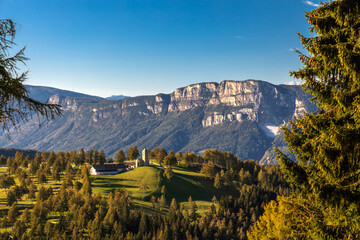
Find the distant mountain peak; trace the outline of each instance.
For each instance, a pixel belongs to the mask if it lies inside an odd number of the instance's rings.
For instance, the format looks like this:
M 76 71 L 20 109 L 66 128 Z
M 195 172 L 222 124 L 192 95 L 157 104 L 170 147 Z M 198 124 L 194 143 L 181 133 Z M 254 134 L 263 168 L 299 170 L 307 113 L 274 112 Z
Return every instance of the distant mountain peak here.
M 130 96 L 120 95 L 112 95 L 108 97 L 105 97 L 106 100 L 120 100 L 124 98 L 128 98 Z

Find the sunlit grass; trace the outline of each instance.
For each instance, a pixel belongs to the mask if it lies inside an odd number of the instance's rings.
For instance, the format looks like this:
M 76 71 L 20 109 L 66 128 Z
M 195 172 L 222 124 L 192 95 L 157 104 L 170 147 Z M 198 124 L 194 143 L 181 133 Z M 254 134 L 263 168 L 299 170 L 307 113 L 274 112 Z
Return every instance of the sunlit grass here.
M 188 207 L 188 200 L 190 196 L 197 205 L 199 213 L 203 213 L 209 210 L 212 203 L 211 200 L 213 196 L 220 197 L 219 192 L 213 187 L 213 183 L 204 177 L 204 175 L 199 173 L 198 169 L 194 168 L 188 168 L 177 166 L 173 167 L 174 176 L 169 180 L 163 176 L 164 166 L 151 165 L 149 166 L 136 168 L 127 172 L 122 173 L 115 175 L 106 175 L 92 176 L 92 189 L 94 194 L 99 194 L 106 196 L 117 189 L 121 191 L 127 191 L 131 194 L 135 207 L 143 208 L 146 212 L 150 213 L 155 211 L 159 211 L 159 203 L 155 209 L 149 199 L 153 196 L 160 200 L 162 186 L 165 186 L 166 190 L 165 196 L 166 196 L 167 205 L 161 208 L 161 213 L 166 213 L 173 197 L 176 199 L 179 206 L 183 205 L 185 209 Z M 38 183 L 36 178 L 32 176 L 32 181 L 36 184 L 38 189 L 42 186 L 47 187 L 52 187 L 54 193 L 56 194 L 59 189 L 65 174 L 61 174 L 61 181 L 54 181 L 48 176 L 48 181 L 42 185 Z M 6 213 L 9 208 L 6 197 L 8 189 L 0 189 L 0 216 Z M 36 203 L 36 199 L 28 199 L 27 193 L 17 203 L 20 209 L 31 207 Z M 148 188 L 146 192 L 140 191 L 141 181 L 145 181 Z M 7 173 L 7 167 L 0 167 L 0 174 Z M 15 183 L 19 184 L 17 178 Z

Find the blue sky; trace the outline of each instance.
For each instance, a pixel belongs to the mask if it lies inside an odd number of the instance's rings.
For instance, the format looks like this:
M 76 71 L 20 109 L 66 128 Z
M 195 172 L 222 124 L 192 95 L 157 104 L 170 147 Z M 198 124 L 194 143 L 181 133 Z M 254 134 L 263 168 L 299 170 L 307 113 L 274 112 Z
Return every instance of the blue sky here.
M 308 35 L 307 24 L 304 13 L 315 8 L 318 1 L 284 0 L 127 0 L 0 0 L 0 18 L 12 18 L 19 26 L 16 41 L 19 47 L 27 45 L 26 54 L 30 59 L 25 68 L 29 70 L 29 78 L 27 84 L 48 86 L 100 96 L 106 96 L 123 94 L 130 96 L 172 92 L 176 88 L 199 82 L 218 82 L 229 79 L 234 80 L 256 79 L 268 81 L 275 84 L 285 83 L 293 80 L 289 75 L 289 70 L 295 70 L 301 67 L 297 55 L 290 49 L 301 48 L 296 32 Z

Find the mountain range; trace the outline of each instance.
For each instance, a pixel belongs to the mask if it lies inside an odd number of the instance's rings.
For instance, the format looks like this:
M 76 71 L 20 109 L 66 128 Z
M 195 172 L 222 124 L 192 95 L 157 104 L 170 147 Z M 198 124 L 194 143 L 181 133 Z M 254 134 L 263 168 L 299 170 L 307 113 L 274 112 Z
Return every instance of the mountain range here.
M 63 115 L 48 123 L 44 119 L 40 119 L 41 128 L 39 128 L 39 119 L 34 119 L 21 125 L 21 132 L 12 132 L 10 141 L 3 133 L 0 133 L 0 147 L 42 150 L 68 151 L 72 149 L 91 148 L 103 149 L 108 156 L 113 154 L 120 149 L 127 150 L 130 146 L 137 145 L 139 149 L 146 148 L 163 147 L 167 150 L 201 153 L 208 148 L 215 148 L 220 150 L 233 152 L 242 159 L 253 159 L 264 164 L 274 163 L 273 145 L 275 143 L 286 150 L 286 146 L 283 141 L 278 128 L 289 120 L 305 112 L 311 112 L 316 110 L 316 106 L 307 100 L 312 96 L 303 91 L 301 87 L 296 85 L 274 85 L 264 81 L 254 80 L 238 81 L 226 80 L 219 83 L 213 82 L 198 83 L 177 89 L 170 94 L 160 94 L 149 96 L 126 97 L 118 100 L 110 100 L 94 96 L 46 87 L 27 86 L 31 97 L 41 101 L 62 105 Z

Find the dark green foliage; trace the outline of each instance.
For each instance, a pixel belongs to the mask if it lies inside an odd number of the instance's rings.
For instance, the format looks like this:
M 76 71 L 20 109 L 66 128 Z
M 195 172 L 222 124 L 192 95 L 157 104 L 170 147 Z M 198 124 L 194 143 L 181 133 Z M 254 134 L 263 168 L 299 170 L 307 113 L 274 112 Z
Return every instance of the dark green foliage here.
M 217 173 L 214 180 L 214 187 L 218 189 L 223 187 L 223 182 L 221 178 L 220 177 L 219 173 Z
M 7 217 L 7 219 L 10 224 L 14 224 L 16 220 L 19 213 L 18 207 L 16 203 L 14 203 L 14 205 L 13 203 L 9 209 Z
M 184 159 L 183 161 L 185 166 L 187 167 L 191 166 L 195 166 L 201 164 L 202 160 L 201 162 L 201 157 L 192 152 L 188 151 L 190 152 L 187 152 L 187 153 L 183 155 L 183 159 Z
M 162 165 L 164 162 L 165 157 L 167 156 L 167 152 L 164 148 L 160 148 L 157 152 L 156 155 L 156 159 L 157 159 L 159 164 Z
M 11 186 L 15 185 L 15 179 L 12 177 L 8 175 L 4 174 L 2 175 L 0 175 L 0 186 L 1 188 L 5 188 L 6 189 L 11 187 Z
M 164 165 L 167 166 L 169 165 L 172 166 L 177 164 L 177 158 L 176 158 L 173 150 L 171 150 L 168 155 L 164 158 Z
M 211 178 L 211 179 L 215 178 L 215 176 L 217 172 L 217 170 L 215 166 L 212 161 L 208 161 L 207 163 L 203 164 L 201 169 L 200 172 L 201 173 L 205 175 L 207 177 Z
M 232 168 L 236 168 L 238 165 L 238 161 L 241 160 L 237 158 L 233 153 L 227 152 L 222 152 L 218 150 L 214 149 L 209 149 L 205 150 L 203 157 L 204 160 L 208 162 L 210 161 L 216 166 L 219 168 L 229 169 Z
M 43 184 L 47 182 L 47 180 L 46 173 L 40 169 L 36 172 L 36 176 L 38 183 Z
M 297 71 L 291 72 L 292 76 L 304 80 L 303 86 L 306 91 L 314 96 L 313 101 L 319 106 L 319 110 L 313 114 L 307 114 L 291 122 L 291 127 L 283 129 L 285 138 L 288 143 L 290 150 L 296 157 L 297 163 L 277 149 L 277 153 L 282 170 L 289 180 L 298 190 L 296 195 L 292 198 L 280 198 L 278 202 L 269 206 L 264 218 L 254 229 L 250 236 L 254 239 L 271 234 L 278 237 L 272 230 L 267 228 L 270 224 L 277 228 L 282 228 L 285 239 L 289 236 L 311 239 L 360 239 L 360 193 L 359 189 L 360 181 L 359 175 L 360 167 L 359 155 L 360 145 L 360 123 L 359 119 L 360 89 L 360 47 L 358 42 L 360 33 L 360 2 L 355 0 L 338 0 L 322 3 L 321 6 L 305 15 L 310 25 L 310 31 L 315 34 L 310 38 L 299 34 L 300 39 L 308 55 L 298 52 L 303 68 Z M 292 215 L 297 217 L 285 222 L 280 220 Z M 271 221 L 277 219 L 280 221 Z
M 17 200 L 16 194 L 15 191 L 14 192 L 11 188 L 7 193 L 7 204 L 8 206 L 12 206 Z
M 163 176 L 164 176 L 170 181 L 174 174 L 172 170 L 171 165 L 168 165 L 165 169 L 164 174 L 163 172 Z
M 130 147 L 127 152 L 127 158 L 128 160 L 132 160 L 137 159 L 138 155 L 139 157 L 139 152 L 137 147 L 136 145 L 131 147 Z
M 52 179 L 56 181 L 60 181 L 61 174 L 60 169 L 58 166 L 57 168 L 53 169 L 52 172 Z
M 116 154 L 115 159 L 116 163 L 121 164 L 119 163 L 123 163 L 126 159 L 124 152 L 121 148 Z
M 179 151 L 176 155 L 176 159 L 179 164 L 182 160 L 183 162 L 183 156 L 182 152 Z
M 0 155 L 0 165 L 6 165 L 6 157 L 4 155 Z
M 35 199 L 36 195 L 35 196 L 37 189 L 37 188 L 35 184 L 33 183 L 31 183 L 29 187 L 28 199 Z
M 47 199 L 53 195 L 53 191 L 51 187 L 47 188 L 46 188 L 42 186 L 41 186 L 38 191 L 36 197 L 37 201 L 39 202 L 47 200 Z

